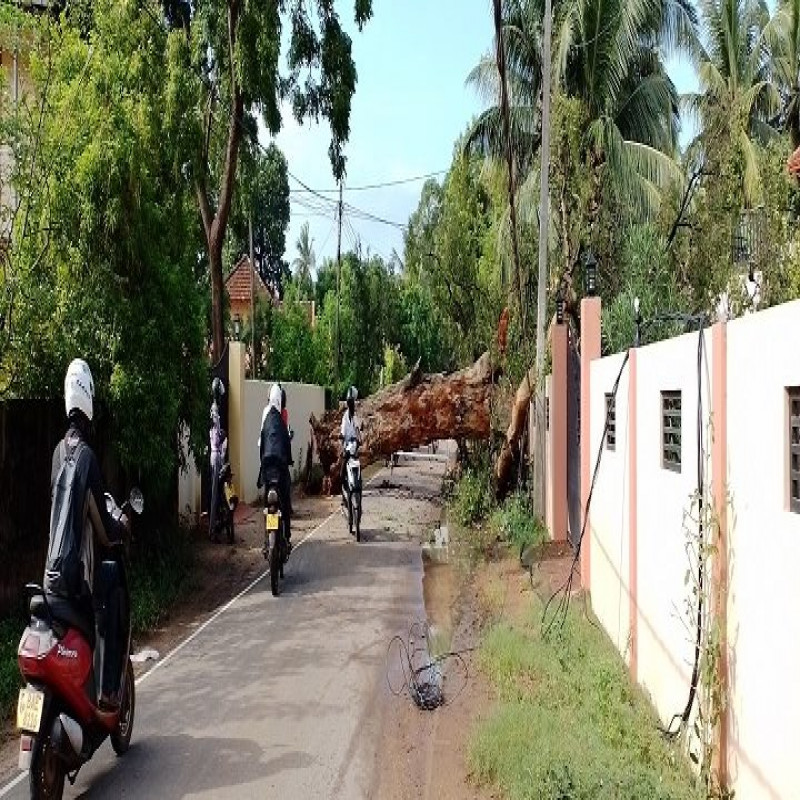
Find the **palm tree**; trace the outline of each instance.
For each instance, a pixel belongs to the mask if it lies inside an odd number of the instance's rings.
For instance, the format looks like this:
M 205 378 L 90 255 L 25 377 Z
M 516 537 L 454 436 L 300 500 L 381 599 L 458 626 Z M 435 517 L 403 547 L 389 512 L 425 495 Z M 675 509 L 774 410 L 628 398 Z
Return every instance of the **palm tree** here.
M 777 11 L 765 28 L 765 39 L 770 51 L 773 79 L 781 99 L 781 121 L 785 129 L 789 131 L 793 149 L 800 146 L 800 0 L 780 0 Z
M 591 230 L 599 212 L 603 190 L 612 190 L 634 214 L 644 218 L 653 214 L 668 183 L 683 177 L 676 160 L 679 123 L 679 97 L 665 69 L 664 56 L 671 52 L 694 53 L 697 48 L 697 18 L 691 0 L 568 0 L 559 7 L 555 23 L 553 92 L 580 106 L 584 122 L 578 164 L 571 164 L 573 171 L 590 168 L 591 192 L 585 208 L 577 208 L 569 197 L 555 206 L 548 237 L 559 231 L 561 260 L 554 280 L 564 283 L 568 311 L 576 314 L 577 296 L 571 286 L 582 242 L 574 240 L 579 229 L 568 217 L 585 214 Z M 542 72 L 540 48 L 545 0 L 504 0 L 504 35 L 512 122 L 512 143 L 517 151 L 517 166 L 523 177 L 519 191 L 520 217 L 536 224 L 540 180 L 535 158 L 539 143 Z M 494 158 L 503 151 L 498 107 L 492 106 L 477 119 L 467 138 L 466 149 Z M 492 59 L 485 57 L 471 73 L 467 82 L 496 101 L 499 80 Z M 499 238 L 501 248 L 506 245 L 506 235 Z
M 504 0 L 502 12 L 503 19 L 502 32 L 505 54 L 509 103 L 510 135 L 516 170 L 523 175 L 529 172 L 541 140 L 540 103 L 541 105 L 543 4 L 526 0 Z M 484 56 L 468 76 L 466 81 L 483 99 L 492 104 L 474 121 L 465 141 L 465 149 L 469 152 L 489 156 L 501 162 L 504 157 L 501 111 L 499 105 L 500 91 L 496 57 L 492 54 Z
M 657 189 L 675 174 L 679 113 L 677 92 L 667 74 L 661 53 L 695 50 L 697 18 L 690 0 L 570 0 L 561 7 L 556 23 L 557 34 L 554 83 L 566 96 L 582 99 L 589 122 L 584 146 L 595 168 L 608 164 L 613 178 L 619 182 L 625 195 L 638 201 L 639 208 L 650 212 L 658 199 Z M 505 0 L 503 34 L 505 44 L 511 114 L 511 137 L 521 174 L 531 174 L 540 139 L 541 59 L 543 0 Z M 493 104 L 477 118 L 467 136 L 466 148 L 496 158 L 502 147 L 499 107 Z M 494 59 L 486 55 L 466 79 L 483 96 L 497 102 L 498 80 Z
M 312 277 L 312 272 L 315 268 L 316 258 L 313 248 L 313 240 L 310 236 L 309 222 L 305 222 L 302 227 L 296 245 L 298 255 L 294 260 L 292 264 L 295 274 L 296 281 L 301 288 L 310 286 L 313 282 Z
M 699 146 L 712 161 L 715 153 L 706 145 L 716 146 L 719 141 L 729 141 L 738 153 L 743 169 L 743 192 L 746 205 L 751 206 L 758 201 L 762 189 L 756 142 L 764 143 L 777 133 L 768 122 L 779 108 L 779 96 L 770 78 L 766 30 L 770 13 L 764 0 L 700 0 L 700 9 L 704 32 L 704 43 L 698 47 L 698 76 L 702 92 L 685 97 L 687 108 L 700 120 L 701 130 Z
M 661 190 L 676 173 L 677 138 L 679 127 L 678 93 L 666 72 L 662 52 L 692 49 L 695 43 L 696 17 L 690 0 L 572 0 L 560 22 L 556 63 L 556 78 L 569 96 L 581 98 L 587 115 L 586 153 L 595 172 L 607 164 L 609 177 L 624 196 L 629 197 L 642 214 L 648 214 L 658 205 Z

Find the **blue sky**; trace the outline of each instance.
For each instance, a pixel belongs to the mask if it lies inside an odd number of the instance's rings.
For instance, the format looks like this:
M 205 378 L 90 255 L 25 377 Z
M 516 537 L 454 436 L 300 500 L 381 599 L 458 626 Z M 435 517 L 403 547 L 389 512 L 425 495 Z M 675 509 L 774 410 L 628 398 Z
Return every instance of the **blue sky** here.
M 353 49 L 359 77 L 351 115 L 351 134 L 347 149 L 348 162 L 344 201 L 354 207 L 395 223 L 405 223 L 417 204 L 422 181 L 367 191 L 348 191 L 347 187 L 358 187 L 446 170 L 451 160 L 455 141 L 482 107 L 481 100 L 464 83 L 469 71 L 492 45 L 493 29 L 490 0 L 374 0 L 374 16 L 360 35 L 345 14 L 352 14 L 352 0 L 343 0 L 338 4 L 353 39 Z M 287 259 L 291 262 L 296 254 L 295 243 L 304 222 L 309 222 L 318 262 L 336 254 L 336 230 L 333 207 L 336 195 L 327 152 L 329 137 L 327 126 L 307 123 L 301 128 L 287 111 L 277 142 L 287 157 L 290 173 L 332 201 L 328 203 L 301 191 L 300 184 L 291 179 L 292 215 L 287 238 Z M 358 218 L 359 214 L 346 212 L 342 240 L 343 252 L 350 248 L 358 235 L 363 246 L 388 258 L 395 247 L 402 257 L 402 232 L 396 227 Z M 680 92 L 696 89 L 696 80 L 691 68 L 673 61 L 669 69 Z

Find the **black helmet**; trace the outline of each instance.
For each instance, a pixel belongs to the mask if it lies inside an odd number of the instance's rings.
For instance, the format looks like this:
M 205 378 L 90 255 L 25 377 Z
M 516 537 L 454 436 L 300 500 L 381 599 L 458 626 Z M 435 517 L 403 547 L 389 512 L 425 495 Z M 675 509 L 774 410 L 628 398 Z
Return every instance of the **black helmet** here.
M 219 399 L 221 397 L 225 394 L 224 384 L 219 377 L 215 377 L 212 382 L 212 394 L 215 399 Z

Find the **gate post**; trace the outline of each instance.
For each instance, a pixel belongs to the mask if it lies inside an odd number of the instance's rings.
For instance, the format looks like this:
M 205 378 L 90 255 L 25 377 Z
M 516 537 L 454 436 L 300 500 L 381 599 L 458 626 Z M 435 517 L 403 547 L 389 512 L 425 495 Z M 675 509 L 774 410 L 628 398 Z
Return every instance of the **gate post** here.
M 580 392 L 581 412 L 580 446 L 581 452 L 581 528 L 583 535 L 581 546 L 581 585 L 584 591 L 590 592 L 591 573 L 590 569 L 591 547 L 591 525 L 587 508 L 592 474 L 591 453 L 591 429 L 590 425 L 591 409 L 591 362 L 601 357 L 601 300 L 597 296 L 584 298 L 581 302 L 581 334 L 580 338 L 581 358 L 581 388 Z
M 550 407 L 551 420 L 550 431 L 551 440 L 550 459 L 550 469 L 552 493 L 551 536 L 554 541 L 566 541 L 568 525 L 567 469 L 568 363 L 568 326 L 563 323 L 555 323 L 552 327 L 552 383 Z

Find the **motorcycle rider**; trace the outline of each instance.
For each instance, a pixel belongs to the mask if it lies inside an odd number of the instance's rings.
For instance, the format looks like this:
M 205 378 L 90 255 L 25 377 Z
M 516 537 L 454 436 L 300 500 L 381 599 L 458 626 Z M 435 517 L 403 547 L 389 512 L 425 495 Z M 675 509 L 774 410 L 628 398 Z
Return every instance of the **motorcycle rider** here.
M 273 481 L 277 484 L 281 500 L 281 507 L 284 513 L 285 531 L 289 552 L 292 548 L 291 539 L 291 517 L 293 513 L 291 501 L 291 480 L 289 468 L 293 463 L 289 433 L 282 417 L 282 390 L 280 384 L 276 383 L 270 388 L 269 402 L 263 413 L 259 449 L 260 467 L 257 484 L 259 489 Z
M 361 443 L 361 420 L 355 415 L 355 404 L 358 394 L 357 390 L 355 386 L 350 386 L 347 393 L 346 398 L 347 407 L 344 413 L 342 420 L 340 434 L 340 438 L 344 446 L 351 438 Z M 341 471 L 341 477 L 342 487 L 345 487 L 347 463 L 349 459 L 349 455 L 345 447 L 343 454 L 343 461 Z M 344 493 L 342 499 L 342 503 L 345 504 Z
M 48 552 L 44 578 L 44 588 L 48 604 L 55 615 L 66 603 L 84 620 L 88 629 L 94 633 L 97 612 L 100 631 L 106 644 L 101 679 L 100 705 L 107 708 L 118 707 L 122 670 L 120 649 L 127 634 L 122 628 L 126 618 L 125 593 L 116 571 L 95 570 L 102 561 L 102 550 L 125 539 L 130 531 L 130 521 L 118 508 L 113 517 L 107 508 L 99 463 L 90 445 L 92 431 L 94 384 L 88 364 L 82 358 L 70 362 L 65 378 L 64 393 L 68 430 L 53 452 L 51 478 L 51 510 Z
M 209 434 L 210 439 L 211 495 L 209 514 L 209 537 L 212 542 L 217 542 L 217 533 L 216 529 L 220 498 L 220 472 L 225 459 L 227 447 L 227 439 L 224 431 L 221 426 L 219 407 L 220 400 L 224 394 L 224 386 L 220 378 L 215 377 L 212 384 L 211 428 Z

